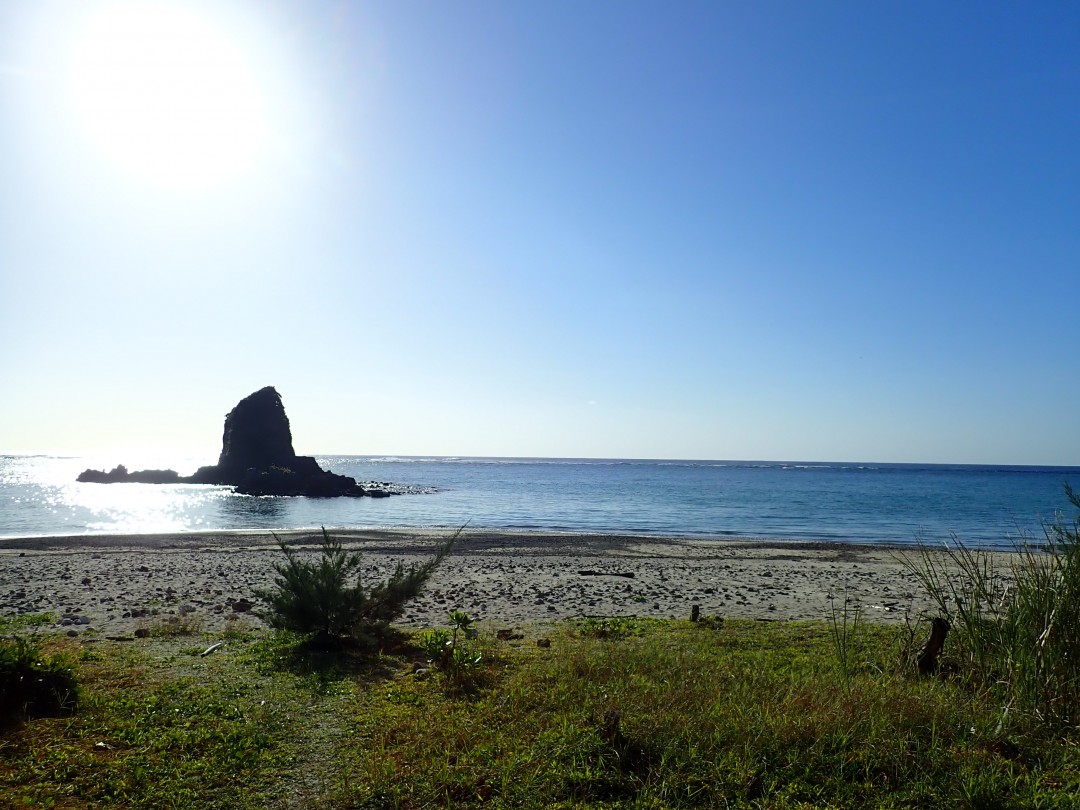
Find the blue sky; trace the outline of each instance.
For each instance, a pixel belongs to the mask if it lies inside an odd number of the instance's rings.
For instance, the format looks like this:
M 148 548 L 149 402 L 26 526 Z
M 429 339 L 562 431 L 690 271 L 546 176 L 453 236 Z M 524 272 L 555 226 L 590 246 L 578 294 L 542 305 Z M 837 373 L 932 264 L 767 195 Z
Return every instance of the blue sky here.
M 245 394 L 271 383 L 283 394 L 298 452 L 1079 464 L 1075 306 L 1080 238 L 1080 7 L 1070 3 L 400 3 L 190 2 L 186 4 L 7 0 L 0 16 L 0 452 L 161 450 L 216 455 L 224 413 Z M 152 95 L 134 97 L 130 85 L 149 76 Z M 158 74 L 165 53 L 180 66 Z

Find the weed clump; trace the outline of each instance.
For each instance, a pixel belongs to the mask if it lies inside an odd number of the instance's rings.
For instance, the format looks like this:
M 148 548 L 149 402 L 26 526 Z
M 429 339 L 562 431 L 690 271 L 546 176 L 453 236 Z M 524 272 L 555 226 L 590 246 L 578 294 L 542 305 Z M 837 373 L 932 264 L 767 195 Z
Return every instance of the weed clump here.
M 481 666 L 485 656 L 470 641 L 477 638 L 479 632 L 473 627 L 474 619 L 463 611 L 454 610 L 449 613 L 448 618 L 452 631 L 438 628 L 425 632 L 420 638 L 421 648 L 427 656 L 429 663 L 445 675 L 448 683 L 453 689 L 464 691 L 478 684 L 481 674 Z
M 55 715 L 73 710 L 77 702 L 77 683 L 73 667 L 63 656 L 45 654 L 37 639 L 18 636 L 13 638 L 0 639 L 0 726 L 22 717 Z
M 621 639 L 636 635 L 641 632 L 640 623 L 633 617 L 586 617 L 573 621 L 572 625 L 581 637 L 604 639 Z
M 277 573 L 273 589 L 257 592 L 270 605 L 266 618 L 273 627 L 307 636 L 317 645 L 332 647 L 353 642 L 366 647 L 383 636 L 391 622 L 401 616 L 407 603 L 419 595 L 434 570 L 449 552 L 461 529 L 436 549 L 434 555 L 423 563 L 407 567 L 400 561 L 388 581 L 366 586 L 361 578 L 362 556 L 359 552 L 348 552 L 323 529 L 319 556 L 316 561 L 304 560 L 299 552 L 278 541 L 286 560 L 273 565 Z

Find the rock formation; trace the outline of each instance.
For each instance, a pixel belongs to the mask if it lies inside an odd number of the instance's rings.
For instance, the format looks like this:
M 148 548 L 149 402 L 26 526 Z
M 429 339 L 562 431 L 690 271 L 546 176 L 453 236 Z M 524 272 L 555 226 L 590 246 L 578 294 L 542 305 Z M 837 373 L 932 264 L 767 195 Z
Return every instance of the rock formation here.
M 121 464 L 109 472 L 89 469 L 79 475 L 77 481 L 96 483 L 190 483 L 234 486 L 237 493 L 252 495 L 294 495 L 315 497 L 364 496 L 381 497 L 405 491 L 387 484 L 359 484 L 353 478 L 323 470 L 313 457 L 297 456 L 293 448 L 290 425 L 279 394 L 274 387 L 266 387 L 241 400 L 226 417 L 220 457 L 216 465 L 200 467 L 191 477 L 181 477 L 173 470 L 147 470 L 130 472 Z
M 267 470 L 273 467 L 289 468 L 297 458 L 293 448 L 290 424 L 279 394 L 274 387 L 266 387 L 241 400 L 225 418 L 221 452 L 216 469 L 221 478 L 228 479 L 225 483 L 238 483 L 248 469 Z
M 125 466 L 121 464 L 108 472 L 97 470 L 89 469 L 80 474 L 77 479 L 81 482 L 102 483 L 113 483 L 122 482 L 160 484 L 181 483 L 182 479 L 175 470 L 145 470 L 129 472 Z
M 297 456 L 293 448 L 290 425 L 279 394 L 273 387 L 266 387 L 241 400 L 225 418 L 221 453 L 217 465 L 200 468 L 191 478 L 191 482 L 235 486 L 238 493 L 256 495 L 304 495 L 320 497 L 365 495 L 365 490 L 354 479 L 322 470 L 313 457 Z

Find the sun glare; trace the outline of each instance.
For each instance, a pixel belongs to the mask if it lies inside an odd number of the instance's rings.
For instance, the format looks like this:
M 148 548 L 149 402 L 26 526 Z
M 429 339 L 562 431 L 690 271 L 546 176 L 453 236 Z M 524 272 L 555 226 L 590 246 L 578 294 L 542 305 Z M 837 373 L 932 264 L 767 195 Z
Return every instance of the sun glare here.
M 72 79 L 76 106 L 85 129 L 96 145 L 113 163 L 141 181 L 176 191 L 203 191 L 235 177 L 254 165 L 266 141 L 266 126 L 260 89 L 238 46 L 208 22 L 181 6 L 159 2 L 124 2 L 105 7 L 90 19 L 75 48 Z

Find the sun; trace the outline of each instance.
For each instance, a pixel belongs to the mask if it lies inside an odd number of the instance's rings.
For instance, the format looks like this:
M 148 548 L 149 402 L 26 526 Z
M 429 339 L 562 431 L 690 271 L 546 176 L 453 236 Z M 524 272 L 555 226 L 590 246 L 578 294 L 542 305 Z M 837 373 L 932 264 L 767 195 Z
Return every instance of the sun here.
M 72 65 L 72 86 L 78 115 L 87 134 L 106 158 L 132 176 L 151 185 L 177 191 L 204 191 L 246 172 L 259 159 L 267 138 L 262 92 L 240 49 L 211 24 L 183 6 L 162 2 L 120 2 L 104 7 L 88 21 L 76 45 Z

